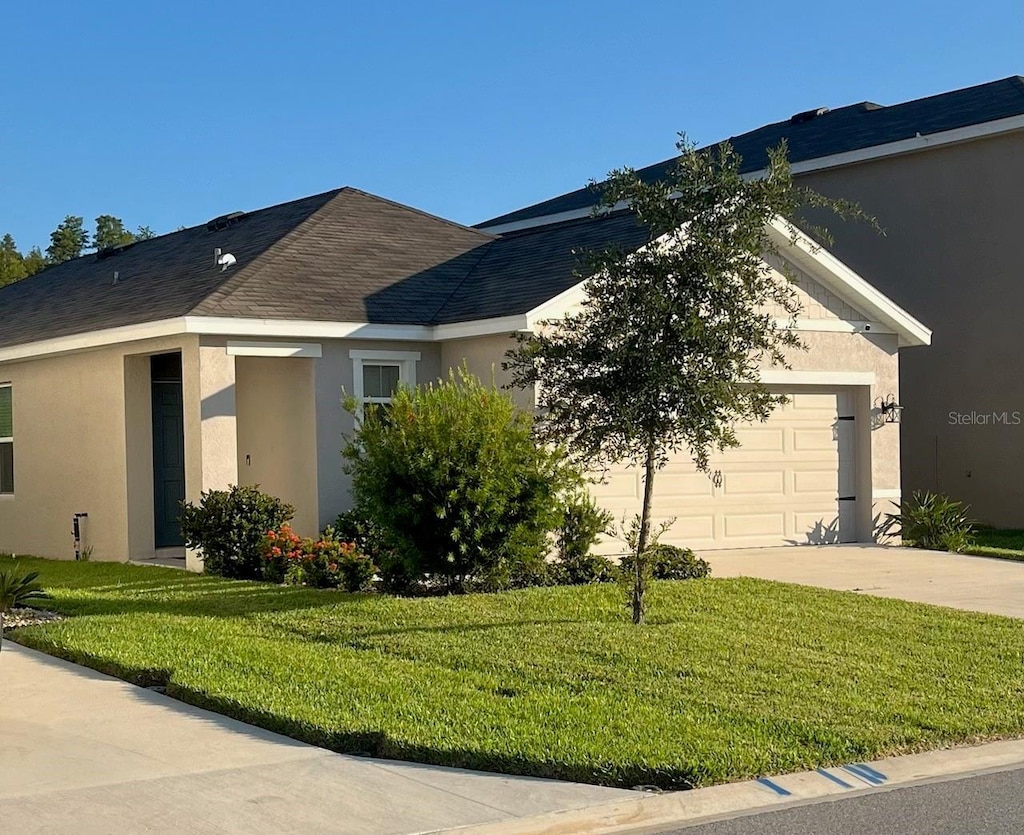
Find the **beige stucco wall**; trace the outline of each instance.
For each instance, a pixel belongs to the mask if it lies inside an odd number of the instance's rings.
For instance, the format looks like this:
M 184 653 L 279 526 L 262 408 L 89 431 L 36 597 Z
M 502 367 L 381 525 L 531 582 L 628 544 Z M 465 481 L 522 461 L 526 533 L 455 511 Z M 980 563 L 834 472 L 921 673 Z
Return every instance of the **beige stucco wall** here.
M 932 346 L 901 351 L 901 399 L 906 407 L 902 427 L 903 493 L 919 489 L 938 490 L 969 503 L 980 520 L 1002 526 L 1024 527 L 1024 482 L 1019 475 L 1024 458 L 1024 376 L 1020 372 L 1020 312 L 1024 307 L 1024 236 L 1020 184 L 1024 182 L 1024 131 L 800 176 L 799 182 L 826 194 L 857 201 L 885 227 L 884 237 L 864 225 L 819 218 L 834 232 L 832 252 L 934 330 Z
M 78 511 L 90 514 L 84 525 L 84 542 L 95 560 L 125 560 L 129 554 L 129 507 L 137 509 L 148 499 L 150 549 L 152 540 L 152 471 L 151 436 L 148 378 L 148 354 L 179 350 L 194 356 L 198 344 L 194 336 L 135 342 L 92 351 L 0 365 L 0 381 L 13 384 L 15 447 L 15 495 L 0 497 L 0 551 L 29 554 L 62 559 L 72 559 L 72 515 Z M 128 466 L 128 449 L 135 454 L 148 454 L 149 469 Z M 146 532 L 144 526 L 131 529 L 135 547 L 140 547 Z M 146 359 L 132 359 L 132 355 L 145 355 Z M 126 413 L 134 419 L 129 425 Z
M 455 369 L 465 363 L 468 371 L 486 383 L 493 383 L 502 389 L 511 381 L 511 374 L 501 368 L 506 352 L 517 344 L 514 337 L 511 333 L 485 336 L 452 340 L 441 343 L 441 366 L 445 374 L 451 369 Z M 534 404 L 533 392 L 521 389 L 512 389 L 508 391 L 522 408 L 532 409 Z
M 259 485 L 262 490 L 293 505 L 297 510 L 291 525 L 300 536 L 314 536 L 319 532 L 314 362 L 312 358 L 243 357 L 235 357 L 235 400 L 237 411 L 237 470 L 239 484 Z
M 890 500 L 900 487 L 899 426 L 881 422 L 879 409 L 881 398 L 890 393 L 899 398 L 899 364 L 898 337 L 891 334 L 879 334 L 803 331 L 800 336 L 807 350 L 791 350 L 787 357 L 794 372 L 867 372 L 873 374 L 875 382 L 870 386 L 825 385 L 826 389 L 850 392 L 856 419 L 857 446 L 856 457 L 857 495 L 866 497 L 857 504 L 858 540 L 868 540 L 874 527 L 872 520 L 880 512 L 891 510 Z M 500 365 L 504 352 L 515 344 L 511 334 L 449 341 L 442 344 L 442 367 L 456 367 L 465 360 L 470 371 L 484 379 L 491 379 L 493 365 L 495 382 L 500 386 L 509 381 L 509 374 L 501 370 Z M 835 309 L 841 303 L 837 300 L 829 301 L 812 281 L 800 289 L 806 299 Z M 533 408 L 533 391 L 513 390 L 513 394 L 523 408 Z M 819 310 L 816 318 L 836 318 Z M 783 388 L 800 390 L 792 385 Z

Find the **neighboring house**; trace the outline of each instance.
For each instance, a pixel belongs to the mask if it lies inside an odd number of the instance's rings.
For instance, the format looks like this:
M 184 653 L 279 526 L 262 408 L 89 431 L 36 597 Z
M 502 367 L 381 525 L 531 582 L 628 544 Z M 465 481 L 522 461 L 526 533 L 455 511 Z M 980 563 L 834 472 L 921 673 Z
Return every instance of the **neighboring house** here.
M 499 235 L 461 226 L 353 189 L 346 188 L 249 213 L 234 213 L 200 226 L 70 261 L 0 291 L 0 550 L 70 558 L 72 516 L 84 512 L 83 543 L 98 560 L 147 559 L 162 549 L 182 549 L 176 517 L 180 499 L 197 500 L 202 491 L 253 482 L 296 506 L 295 528 L 312 535 L 351 502 L 339 452 L 353 422 L 340 405 L 343 389 L 366 401 L 386 401 L 397 383 L 416 384 L 435 379 L 465 362 L 473 373 L 502 382 L 501 362 L 514 334 L 566 313 L 581 301 L 574 249 L 608 245 L 637 248 L 646 234 L 627 212 L 575 219 Z M 710 479 L 679 458 L 659 477 L 656 513 L 681 517 L 666 539 L 699 547 L 871 539 L 873 502 L 899 492 L 898 427 L 881 422 L 881 399 L 898 389 L 898 347 L 928 343 L 928 330 L 826 252 L 802 242 L 794 246 L 780 224 L 770 229 L 792 263 L 805 309 L 799 326 L 810 350 L 792 354 L 793 371 L 768 370 L 763 379 L 794 398 L 766 424 L 740 430 L 745 446 L 715 460 Z M 618 467 L 597 492 L 617 515 L 638 510 L 638 474 Z M 531 407 L 533 392 L 517 391 L 518 402 Z
M 922 489 L 941 491 L 970 504 L 977 519 L 1000 526 L 1024 528 L 1024 380 L 1019 339 L 1021 312 L 1024 307 L 1024 201 L 1024 78 L 1014 77 L 895 105 L 864 102 L 835 109 L 819 108 L 729 139 L 743 159 L 743 171 L 753 176 L 766 166 L 766 150 L 786 139 L 797 182 L 827 195 L 855 200 L 881 223 L 884 237 L 867 226 L 815 217 L 830 227 L 836 239 L 830 250 L 896 302 L 911 310 L 938 333 L 929 351 L 911 351 L 902 358 L 900 399 L 906 407 L 902 425 L 902 484 L 904 495 Z M 499 233 L 586 215 L 594 202 L 594 192 L 581 189 L 480 224 L 480 228 Z M 672 159 L 638 170 L 644 179 L 658 180 Z

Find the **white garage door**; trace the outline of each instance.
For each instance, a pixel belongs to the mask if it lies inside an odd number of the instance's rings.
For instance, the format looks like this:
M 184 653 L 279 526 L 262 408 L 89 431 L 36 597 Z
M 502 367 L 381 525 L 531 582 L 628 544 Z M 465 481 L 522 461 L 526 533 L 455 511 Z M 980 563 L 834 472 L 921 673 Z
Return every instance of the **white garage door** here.
M 776 410 L 767 422 L 743 425 L 736 430 L 741 446 L 712 457 L 710 475 L 696 470 L 688 456 L 679 454 L 656 474 L 653 507 L 655 521 L 673 517 L 677 520 L 660 541 L 701 549 L 752 547 L 844 541 L 852 540 L 853 502 L 849 500 L 853 485 L 853 421 L 839 418 L 851 416 L 847 394 L 820 390 L 788 392 L 789 402 Z M 600 503 L 615 514 L 616 521 L 639 512 L 642 493 L 642 473 L 636 468 L 619 467 L 607 472 L 604 483 L 592 488 Z M 606 543 L 605 551 L 623 550 L 621 543 Z

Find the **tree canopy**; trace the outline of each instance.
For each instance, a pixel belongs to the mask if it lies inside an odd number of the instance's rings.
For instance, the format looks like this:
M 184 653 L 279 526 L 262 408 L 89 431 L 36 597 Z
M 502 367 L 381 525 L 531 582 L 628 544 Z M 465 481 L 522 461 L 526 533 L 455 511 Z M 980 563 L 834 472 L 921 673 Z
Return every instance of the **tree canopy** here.
M 579 273 L 587 293 L 579 311 L 559 320 L 544 323 L 539 334 L 522 337 L 506 362 L 516 386 L 540 386 L 540 438 L 567 444 L 571 453 L 590 463 L 629 461 L 643 467 L 645 488 L 641 514 L 633 526 L 631 568 L 635 568 L 630 603 L 635 623 L 643 620 L 647 569 L 645 553 L 651 541 L 650 511 L 655 474 L 674 452 L 687 450 L 699 469 L 707 470 L 711 452 L 739 445 L 734 427 L 738 422 L 765 420 L 783 399 L 759 382 L 762 366 L 788 366 L 787 354 L 802 347 L 795 328 L 776 322 L 780 315 L 793 326 L 801 306 L 789 280 L 768 267 L 762 257 L 778 250 L 767 234 L 767 225 L 779 216 L 793 218 L 803 205 L 828 206 L 842 214 L 856 213 L 855 207 L 817 196 L 793 183 L 784 145 L 770 153 L 765 176 L 750 180 L 740 174 L 740 158 L 728 144 L 700 152 L 683 139 L 679 142 L 680 157 L 663 181 L 645 183 L 629 167 L 614 171 L 601 187 L 601 213 L 626 204 L 646 231 L 646 244 L 633 252 L 614 246 L 583 254 Z
M 134 233 L 128 230 L 121 219 L 113 215 L 101 214 L 95 220 L 95 229 L 91 237 L 84 227 L 84 221 L 81 216 L 67 215 L 50 235 L 50 242 L 45 254 L 37 247 L 33 247 L 26 253 L 20 252 L 12 235 L 6 233 L 0 240 L 0 288 L 39 272 L 46 267 L 64 262 L 80 256 L 89 248 L 99 250 L 156 237 L 156 233 L 150 226 L 139 226 Z

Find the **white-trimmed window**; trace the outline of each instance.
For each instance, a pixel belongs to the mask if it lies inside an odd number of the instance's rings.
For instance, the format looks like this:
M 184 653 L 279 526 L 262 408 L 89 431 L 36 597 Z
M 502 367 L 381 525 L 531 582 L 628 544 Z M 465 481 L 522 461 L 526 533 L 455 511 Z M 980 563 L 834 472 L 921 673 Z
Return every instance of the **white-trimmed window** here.
M 412 352 L 354 349 L 349 351 L 353 364 L 353 386 L 355 398 L 363 404 L 373 403 L 382 404 L 390 403 L 397 385 L 416 386 L 416 364 L 422 355 L 418 352 Z
M 13 392 L 11 384 L 0 384 L 0 495 L 14 494 L 14 440 L 13 417 Z

